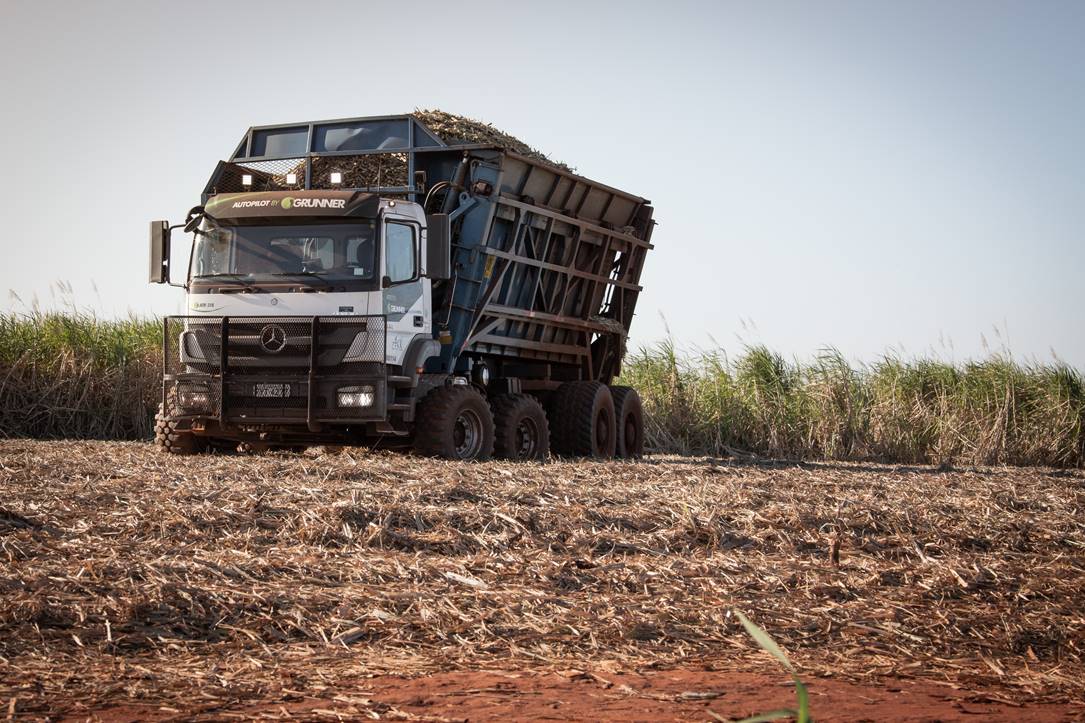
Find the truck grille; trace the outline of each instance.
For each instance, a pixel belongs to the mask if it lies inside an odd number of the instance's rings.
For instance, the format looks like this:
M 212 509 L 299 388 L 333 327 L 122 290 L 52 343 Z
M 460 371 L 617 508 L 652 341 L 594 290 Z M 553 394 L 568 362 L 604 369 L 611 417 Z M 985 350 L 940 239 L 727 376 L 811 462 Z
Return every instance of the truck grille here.
M 222 338 L 226 334 L 227 368 L 231 373 L 307 373 L 313 357 L 314 319 L 292 317 L 169 317 L 166 322 L 167 358 L 166 373 L 200 372 L 219 373 L 222 362 Z M 323 373 L 358 374 L 364 365 L 383 364 L 385 349 L 385 321 L 383 316 L 352 317 L 317 317 L 315 326 L 317 330 L 316 367 Z

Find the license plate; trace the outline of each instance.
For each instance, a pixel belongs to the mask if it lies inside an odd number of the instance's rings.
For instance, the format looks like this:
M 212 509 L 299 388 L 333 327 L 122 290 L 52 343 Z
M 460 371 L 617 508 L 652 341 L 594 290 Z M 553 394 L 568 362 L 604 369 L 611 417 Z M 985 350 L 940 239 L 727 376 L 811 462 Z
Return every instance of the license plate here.
M 254 395 L 258 398 L 286 398 L 290 397 L 290 385 L 285 383 L 281 384 L 277 383 L 255 383 Z

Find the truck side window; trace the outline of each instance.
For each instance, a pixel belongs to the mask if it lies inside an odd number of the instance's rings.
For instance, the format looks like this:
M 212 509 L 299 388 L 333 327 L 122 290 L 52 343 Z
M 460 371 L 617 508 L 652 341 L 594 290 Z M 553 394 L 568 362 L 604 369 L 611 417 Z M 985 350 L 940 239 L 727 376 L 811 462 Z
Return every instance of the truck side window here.
M 416 262 L 415 256 L 416 250 L 414 227 L 407 225 L 395 223 L 391 223 L 386 226 L 385 241 L 385 262 L 386 274 L 392 283 L 407 281 L 415 276 Z

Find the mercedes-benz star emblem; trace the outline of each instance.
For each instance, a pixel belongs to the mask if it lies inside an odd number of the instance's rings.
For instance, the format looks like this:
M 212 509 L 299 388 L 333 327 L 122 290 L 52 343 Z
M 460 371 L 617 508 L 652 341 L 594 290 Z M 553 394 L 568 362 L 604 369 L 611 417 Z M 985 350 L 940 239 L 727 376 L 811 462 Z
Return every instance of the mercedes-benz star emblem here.
M 264 327 L 261 332 L 260 341 L 261 347 L 269 353 L 277 353 L 283 350 L 287 343 L 287 336 L 285 330 L 280 326 L 272 324 Z

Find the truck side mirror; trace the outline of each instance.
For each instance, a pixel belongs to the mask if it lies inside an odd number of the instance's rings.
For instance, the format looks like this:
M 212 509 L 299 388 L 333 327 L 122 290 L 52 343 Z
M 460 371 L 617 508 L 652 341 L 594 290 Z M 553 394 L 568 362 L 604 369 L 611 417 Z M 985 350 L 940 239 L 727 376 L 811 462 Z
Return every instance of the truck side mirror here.
M 150 252 L 149 279 L 150 283 L 169 283 L 170 279 L 169 268 L 170 240 L 170 227 L 168 221 L 151 221 L 150 226 Z
M 426 275 L 429 279 L 440 280 L 450 279 L 451 275 L 451 242 L 450 223 L 448 214 L 437 213 L 427 214 Z

